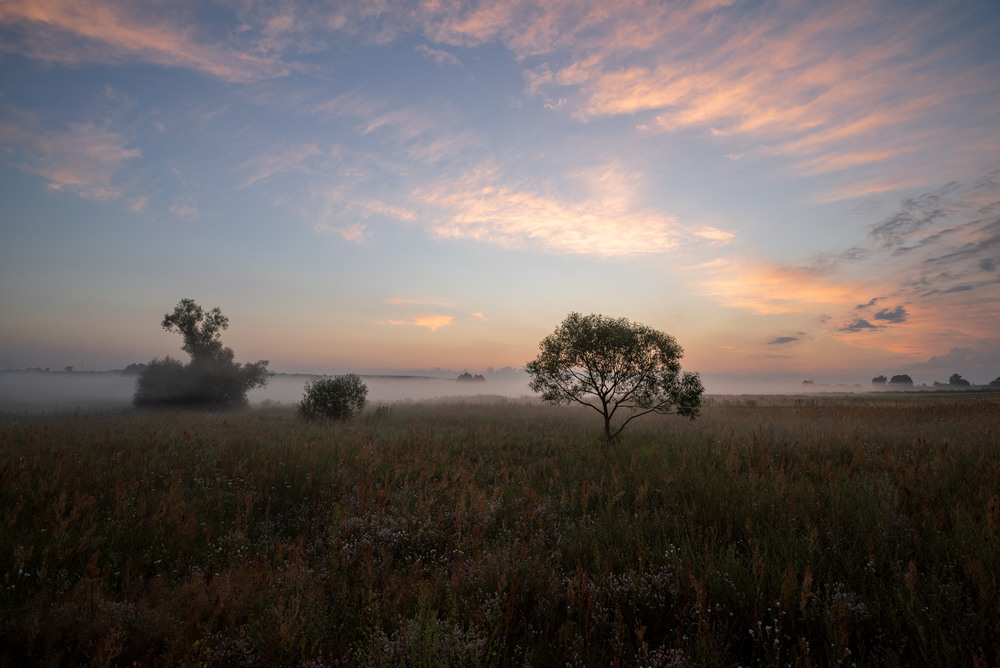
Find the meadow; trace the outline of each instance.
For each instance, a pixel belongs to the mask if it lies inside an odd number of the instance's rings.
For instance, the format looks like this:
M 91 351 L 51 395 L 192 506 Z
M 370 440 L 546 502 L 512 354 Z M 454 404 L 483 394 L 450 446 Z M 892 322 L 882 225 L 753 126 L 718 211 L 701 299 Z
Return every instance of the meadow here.
M 404 402 L 372 407 L 348 423 L 304 422 L 287 406 L 258 407 L 241 413 L 111 411 L 73 414 L 0 416 L 0 665 L 409 666 L 664 666 L 997 665 L 1000 661 L 1000 393 L 885 394 L 794 397 L 712 397 L 697 422 L 662 415 L 635 420 L 612 450 L 601 446 L 599 416 L 589 411 L 513 399 Z

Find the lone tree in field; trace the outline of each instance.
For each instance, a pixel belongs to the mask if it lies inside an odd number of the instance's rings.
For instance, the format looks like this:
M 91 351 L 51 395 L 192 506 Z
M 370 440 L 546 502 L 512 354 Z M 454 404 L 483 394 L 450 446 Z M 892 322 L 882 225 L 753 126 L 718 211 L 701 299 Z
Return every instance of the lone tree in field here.
M 574 312 L 569 314 L 556 331 L 541 341 L 539 356 L 527 364 L 526 369 L 532 378 L 530 388 L 540 393 L 544 401 L 556 404 L 575 402 L 591 408 L 603 416 L 605 444 L 613 443 L 627 424 L 637 417 L 651 413 L 673 413 L 694 419 L 698 415 L 702 401 L 703 387 L 698 373 L 681 373 L 679 361 L 684 352 L 672 336 L 624 318 L 611 318 L 594 314 L 586 316 Z M 615 429 L 611 423 L 620 409 L 626 416 Z
M 166 314 L 161 324 L 166 331 L 181 333 L 184 342 L 182 349 L 192 357 L 187 365 L 171 358 L 155 359 L 142 367 L 137 380 L 133 403 L 137 406 L 200 406 L 226 408 L 245 405 L 247 392 L 251 389 L 265 386 L 268 378 L 267 360 L 242 365 L 234 362 L 234 351 L 221 343 L 221 332 L 228 327 L 229 321 L 217 307 L 207 312 L 192 299 L 182 299 L 171 314 Z

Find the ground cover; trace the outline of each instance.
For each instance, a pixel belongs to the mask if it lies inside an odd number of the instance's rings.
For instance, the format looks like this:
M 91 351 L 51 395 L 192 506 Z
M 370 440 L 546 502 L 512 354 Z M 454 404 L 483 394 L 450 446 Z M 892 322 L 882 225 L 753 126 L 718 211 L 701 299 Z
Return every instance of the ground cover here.
M 306 422 L 282 407 L 218 414 L 125 411 L 48 416 L 0 415 L 0 665 L 450 665 L 995 665 L 1000 662 L 1000 502 L 1000 395 L 951 393 L 712 398 L 697 422 L 657 415 L 633 422 L 613 450 L 601 446 L 599 419 L 582 408 L 544 406 L 529 400 L 412 402 L 375 407 L 349 423 Z

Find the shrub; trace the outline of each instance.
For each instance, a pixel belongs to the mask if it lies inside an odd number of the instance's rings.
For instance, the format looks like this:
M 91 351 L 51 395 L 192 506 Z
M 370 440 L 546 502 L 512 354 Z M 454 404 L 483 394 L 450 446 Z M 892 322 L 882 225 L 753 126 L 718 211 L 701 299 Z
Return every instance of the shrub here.
M 303 398 L 299 405 L 300 414 L 308 418 L 326 418 L 338 420 L 346 420 L 362 410 L 365 405 L 368 389 L 357 374 L 347 374 L 331 377 L 325 376 L 311 380 L 306 384 Z

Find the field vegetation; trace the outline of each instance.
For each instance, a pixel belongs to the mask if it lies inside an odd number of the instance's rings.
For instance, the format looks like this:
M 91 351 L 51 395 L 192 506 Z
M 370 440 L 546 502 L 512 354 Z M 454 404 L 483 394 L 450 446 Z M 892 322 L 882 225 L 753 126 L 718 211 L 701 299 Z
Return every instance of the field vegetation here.
M 613 448 L 605 448 L 593 412 L 581 407 L 551 407 L 527 400 L 420 402 L 373 406 L 348 423 L 307 421 L 282 406 L 237 413 L 123 411 L 72 415 L 0 417 L 0 665 L 449 666 L 660 666 L 997 665 L 1000 661 L 1000 394 L 949 394 L 809 397 L 714 397 L 696 422 L 655 415 L 636 422 Z

